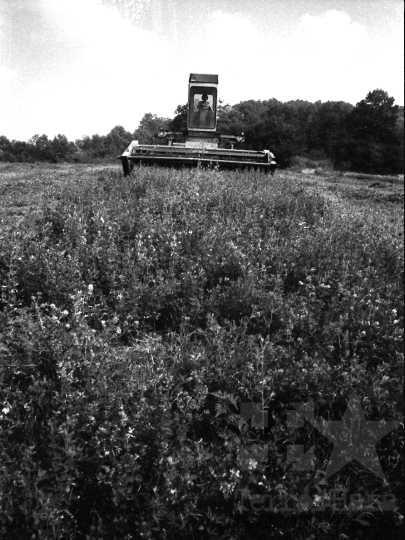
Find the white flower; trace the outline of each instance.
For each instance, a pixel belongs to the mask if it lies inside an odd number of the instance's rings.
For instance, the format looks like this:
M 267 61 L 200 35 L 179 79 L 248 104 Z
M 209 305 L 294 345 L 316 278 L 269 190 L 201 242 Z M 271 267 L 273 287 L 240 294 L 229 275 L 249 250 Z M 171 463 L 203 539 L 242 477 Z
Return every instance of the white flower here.
M 93 293 L 93 289 L 94 289 L 92 284 L 89 284 L 88 287 L 88 294 L 92 295 L 91 294 Z

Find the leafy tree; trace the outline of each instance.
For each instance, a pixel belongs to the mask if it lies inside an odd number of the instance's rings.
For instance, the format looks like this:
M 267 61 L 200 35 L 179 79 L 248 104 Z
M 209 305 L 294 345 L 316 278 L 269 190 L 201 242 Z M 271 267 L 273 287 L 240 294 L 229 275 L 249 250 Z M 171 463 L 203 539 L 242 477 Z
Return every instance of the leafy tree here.
M 398 106 L 394 104 L 394 98 L 389 96 L 387 92 L 383 90 L 377 89 L 368 93 L 365 99 L 359 102 L 353 110 L 348 120 L 352 133 L 357 138 L 368 139 L 384 142 L 391 142 L 395 136 L 395 128 L 398 116 Z
M 20 141 L 12 140 L 10 146 L 10 152 L 9 156 L 8 161 L 17 162 L 32 162 L 38 159 L 36 153 L 36 148 L 28 143 L 24 141 Z
M 266 115 L 269 108 L 269 102 L 263 101 L 248 100 L 235 105 L 235 109 L 238 111 L 240 119 L 246 127 L 254 125 L 260 123 Z
M 121 126 L 117 125 L 106 135 L 105 140 L 105 146 L 107 150 L 108 155 L 112 157 L 116 157 L 121 154 L 130 143 L 133 138 L 131 133 L 127 131 Z
M 229 104 L 224 105 L 220 100 L 217 110 L 218 121 L 217 125 L 220 133 L 227 134 L 238 135 L 245 132 L 247 127 L 247 123 L 244 118 L 244 114 L 237 105 L 233 106 Z
M 10 152 L 11 147 L 11 143 L 8 139 L 8 138 L 4 136 L 0 136 L 0 161 L 11 161 L 10 158 L 12 155 Z
M 134 133 L 134 139 L 138 140 L 142 144 L 159 144 L 160 140 L 157 136 L 157 134 L 160 128 L 169 128 L 170 119 L 159 117 L 156 114 L 146 113 L 141 120 L 138 127 Z
M 98 158 L 105 158 L 108 154 L 105 142 L 105 137 L 97 134 L 96 134 L 91 137 L 91 142 L 93 157 Z
M 369 173 L 392 174 L 403 172 L 403 156 L 401 159 L 401 142 L 398 129 L 398 121 L 399 111 L 398 106 L 394 105 L 394 98 L 389 96 L 385 90 L 377 89 L 368 93 L 365 99 L 359 102 L 347 118 L 348 140 L 341 144 L 338 153 L 338 161 L 343 159 L 351 164 L 352 170 Z
M 282 115 L 274 115 L 269 116 L 262 122 L 251 127 L 246 130 L 246 135 L 247 145 L 251 148 L 257 150 L 267 149 L 273 152 L 276 156 L 277 162 L 282 166 L 289 166 L 292 157 L 300 153 L 297 149 L 297 133 L 293 125 L 285 121 Z
M 0 149 L 4 151 L 5 150 L 9 149 L 10 145 L 10 142 L 7 137 L 3 136 L 0 136 Z
M 333 158 L 336 146 L 341 140 L 345 138 L 345 128 L 348 116 L 353 109 L 351 104 L 344 102 L 329 102 L 323 103 L 319 102 L 315 103 L 309 116 L 306 123 L 306 132 L 308 153 L 312 153 L 317 152 L 322 153 L 326 156 Z
M 94 134 L 91 138 L 88 136 L 84 136 L 80 145 L 81 149 L 85 152 L 88 157 L 92 159 L 100 159 L 105 158 L 108 154 L 105 143 L 105 137 L 98 134 Z
M 178 105 L 174 113 L 176 115 L 174 119 L 169 122 L 168 128 L 173 131 L 183 131 L 187 130 L 187 123 L 188 103 L 183 105 Z
M 259 110 L 260 116 L 259 122 L 250 114 L 255 110 L 250 102 L 248 112 L 249 114 L 248 123 L 245 128 L 246 140 L 246 147 L 257 150 L 269 149 L 276 155 L 278 163 L 284 166 L 288 166 L 291 158 L 294 155 L 300 154 L 306 151 L 306 145 L 305 128 L 300 113 L 302 105 L 298 102 L 292 102 L 289 104 L 284 104 L 273 99 L 266 102 L 261 102 Z M 244 116 L 246 117 L 246 108 Z
M 404 146 L 404 114 L 403 107 L 399 107 L 399 115 L 397 121 L 395 130 L 397 139 L 399 142 L 399 147 L 398 152 L 399 156 L 398 161 L 398 169 L 401 174 L 404 170 L 404 153 L 405 155 Z
M 60 159 L 66 161 L 70 161 L 70 159 L 76 150 L 74 143 L 68 141 L 67 136 L 59 134 L 52 140 L 51 146 L 53 155 L 55 159 Z
M 36 134 L 27 142 L 32 147 L 32 152 L 34 159 L 42 161 L 55 161 L 55 156 L 52 149 L 52 143 L 46 134 L 40 135 Z

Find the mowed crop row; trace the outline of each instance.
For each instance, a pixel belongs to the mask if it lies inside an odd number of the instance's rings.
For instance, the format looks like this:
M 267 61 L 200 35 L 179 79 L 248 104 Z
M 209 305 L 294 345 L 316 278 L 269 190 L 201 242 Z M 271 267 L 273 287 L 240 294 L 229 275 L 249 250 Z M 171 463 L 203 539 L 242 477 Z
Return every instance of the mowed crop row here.
M 385 197 L 383 189 L 351 187 L 349 178 L 279 172 L 273 178 L 260 173 L 140 168 L 128 179 L 116 168 L 12 166 L 0 170 L 3 212 L 0 239 L 0 537 L 9 538 L 202 539 L 307 538 L 362 538 L 356 527 L 375 530 L 396 530 L 403 511 L 402 481 L 403 291 L 403 209 L 396 195 Z M 340 422 L 355 395 L 368 422 L 396 421 L 395 429 L 375 440 L 381 470 L 371 454 L 368 468 L 343 447 L 340 470 L 325 479 L 334 444 L 306 419 L 292 428 L 288 419 L 293 403 L 312 403 L 314 417 Z M 331 504 L 316 505 L 338 488 L 350 495 L 378 494 L 396 502 L 366 513 L 358 504 L 343 513 Z M 251 502 L 265 495 L 297 502 L 304 495 L 314 501 L 312 508 L 273 506 L 271 513 Z M 295 466 L 290 447 L 315 448 L 305 466 Z M 249 419 L 242 414 L 253 401 L 266 411 Z M 251 449 L 266 448 L 259 456 Z

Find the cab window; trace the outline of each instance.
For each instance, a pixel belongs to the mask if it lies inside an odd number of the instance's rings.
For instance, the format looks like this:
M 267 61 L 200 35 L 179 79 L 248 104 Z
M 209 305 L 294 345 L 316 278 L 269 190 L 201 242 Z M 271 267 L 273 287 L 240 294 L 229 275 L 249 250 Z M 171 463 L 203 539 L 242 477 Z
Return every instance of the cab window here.
M 213 89 L 205 88 L 192 88 L 190 95 L 190 103 L 189 105 L 190 109 L 189 113 L 190 127 L 205 129 L 214 129 L 215 127 L 216 114 L 215 107 L 215 96 Z

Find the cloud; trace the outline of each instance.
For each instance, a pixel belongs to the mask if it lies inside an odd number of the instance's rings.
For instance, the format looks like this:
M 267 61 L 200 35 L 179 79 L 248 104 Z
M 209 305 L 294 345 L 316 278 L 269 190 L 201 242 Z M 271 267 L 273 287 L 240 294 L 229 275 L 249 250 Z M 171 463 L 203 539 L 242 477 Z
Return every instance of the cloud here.
M 35 48 L 35 56 L 40 58 L 37 72 L 21 81 L 18 98 L 21 105 L 12 125 L 17 137 L 28 138 L 34 133 L 46 133 L 51 136 L 62 132 L 70 138 L 96 133 L 104 134 L 117 124 L 121 124 L 130 131 L 134 131 L 145 111 L 161 114 L 162 82 L 170 80 L 172 70 L 169 62 L 161 61 L 171 54 L 171 47 L 158 33 L 138 28 L 117 11 L 94 0 L 36 0 L 40 16 L 38 26 L 30 34 L 31 46 Z M 171 87 L 164 89 L 165 95 L 172 96 L 170 109 L 174 109 L 179 99 Z
M 340 61 L 342 59 L 347 60 L 347 56 L 354 56 L 364 51 L 368 38 L 365 27 L 356 22 L 352 21 L 350 17 L 347 13 L 336 10 L 330 10 L 320 15 L 316 16 L 305 14 L 300 21 L 300 37 L 304 39 L 306 52 L 321 58 Z
M 107 115 L 112 121 L 124 110 L 133 118 L 159 103 L 161 88 L 157 76 L 153 82 L 153 77 L 158 71 L 160 80 L 168 79 L 170 72 L 170 64 L 162 61 L 162 56 L 170 55 L 170 47 L 156 33 L 137 28 L 116 11 L 94 0 L 71 0 L 65 3 L 56 3 L 52 0 L 46 0 L 47 8 L 47 16 L 52 18 L 60 33 L 69 43 L 76 57 L 74 69 L 78 78 L 76 87 L 71 81 L 69 87 L 74 91 L 79 91 L 87 105 L 87 116 L 91 110 L 94 116 Z
M 10 67 L 7 63 L 6 52 L 5 25 L 4 16 L 3 18 L 2 9 L 0 9 L 0 103 L 4 104 L 5 100 L 6 92 L 9 88 L 11 82 L 18 72 L 18 68 L 14 67 Z
M 5 65 L 0 64 L 0 88 L 3 87 L 8 87 L 8 86 L 12 79 L 16 76 L 18 72 L 18 68 L 11 68 Z
M 380 35 L 371 36 L 363 25 L 351 19 L 347 13 L 336 10 L 329 10 L 317 16 L 306 14 L 302 17 L 296 29 L 294 40 L 295 45 L 290 52 L 290 63 L 297 87 L 297 95 L 312 101 L 326 97 L 330 100 L 343 100 L 355 103 L 365 98 L 367 93 L 376 88 L 382 88 L 395 95 L 401 95 L 403 91 L 403 68 L 399 69 L 399 65 L 403 63 L 403 48 L 398 40 L 398 46 L 385 50 L 374 42 Z M 294 77 L 289 77 L 292 85 Z
M 1 119 L 5 136 L 27 139 L 35 133 L 65 134 L 71 139 L 94 133 L 106 134 L 114 125 L 121 124 L 130 131 L 135 129 L 144 113 L 149 112 L 172 117 L 175 105 L 186 102 L 189 72 L 219 73 L 219 97 L 231 103 L 249 99 L 267 99 L 275 97 L 283 101 L 291 99 L 360 101 L 373 88 L 383 88 L 395 95 L 403 94 L 396 89 L 403 87 L 402 48 L 398 38 L 398 48 L 381 33 L 380 48 L 366 29 L 342 11 L 330 10 L 315 15 L 307 13 L 297 20 L 292 14 L 286 27 L 264 10 L 263 16 L 221 10 L 198 12 L 190 5 L 188 18 L 176 21 L 167 4 L 159 4 L 144 0 L 141 25 L 135 21 L 133 14 L 115 9 L 108 2 L 99 0 L 6 0 L 0 0 L 0 95 L 8 106 Z M 154 5 L 156 13 L 147 10 Z
M 351 20 L 350 16 L 342 11 L 330 10 L 320 15 L 316 16 L 305 14 L 298 24 L 294 38 L 294 46 L 290 53 L 290 64 L 294 78 L 290 76 L 291 84 L 298 85 L 296 95 L 314 102 L 324 96 L 329 96 L 329 100 L 345 100 L 350 101 L 352 94 L 351 84 L 360 77 L 364 77 L 370 66 L 370 62 L 368 54 L 368 36 L 365 27 Z
M 263 73 L 266 62 L 266 52 L 269 47 L 269 40 L 267 36 L 259 32 L 252 21 L 247 17 L 237 13 L 230 13 L 217 10 L 212 13 L 204 28 L 204 37 L 203 46 L 197 50 L 193 50 L 193 71 L 204 73 L 218 73 L 220 77 L 220 96 L 224 96 L 227 101 L 234 103 L 239 100 L 255 98 L 257 87 L 256 83 Z
M 234 13 L 215 11 L 206 25 L 206 36 L 203 49 L 195 63 L 203 71 L 220 73 L 220 95 L 232 103 L 246 99 L 268 99 L 274 97 L 284 101 L 295 99 L 306 99 L 312 101 L 322 99 L 352 101 L 353 91 L 350 80 L 358 82 L 359 77 L 363 79 L 364 93 L 358 99 L 362 99 L 371 88 L 366 88 L 372 72 L 373 63 L 369 53 L 369 37 L 364 26 L 352 20 L 347 13 L 336 10 L 330 10 L 317 15 L 304 14 L 287 33 L 270 19 L 263 20 L 260 26 L 253 20 Z M 197 57 L 195 49 L 192 54 Z
M 203 48 L 198 57 L 194 49 L 195 64 L 203 72 L 215 72 L 220 74 L 220 95 L 232 103 L 246 99 L 267 99 L 274 97 L 284 100 L 295 99 L 304 99 L 315 101 L 327 95 L 330 100 L 350 100 L 352 89 L 349 80 L 367 76 L 372 62 L 368 54 L 368 36 L 365 27 L 352 20 L 348 14 L 337 10 L 330 10 L 318 15 L 306 14 L 299 19 L 291 31 L 287 33 L 270 19 L 263 20 L 261 26 L 240 14 L 220 11 L 214 11 L 206 25 L 206 37 Z

